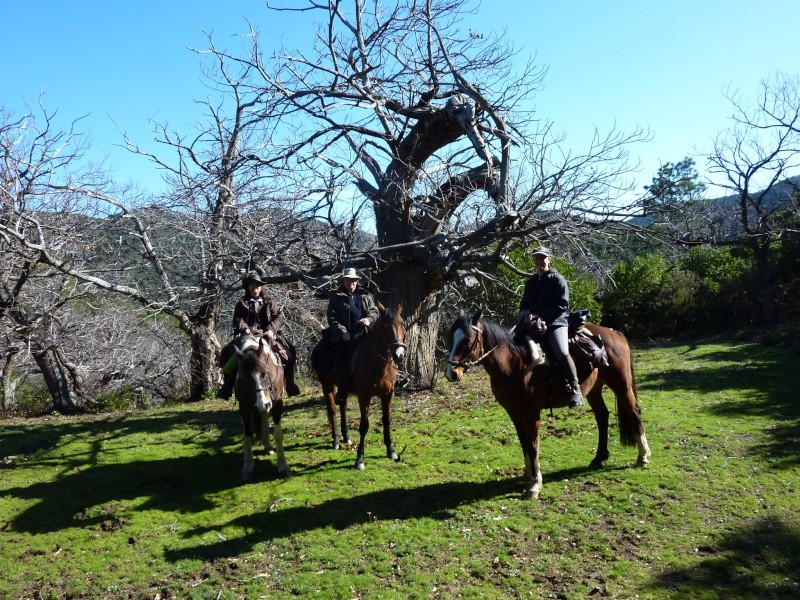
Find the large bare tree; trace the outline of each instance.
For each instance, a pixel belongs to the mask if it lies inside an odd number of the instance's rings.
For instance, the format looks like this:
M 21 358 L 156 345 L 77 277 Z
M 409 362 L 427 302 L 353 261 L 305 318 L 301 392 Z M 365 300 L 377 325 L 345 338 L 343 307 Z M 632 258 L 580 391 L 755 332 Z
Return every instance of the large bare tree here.
M 743 233 L 745 242 L 751 249 L 760 275 L 763 292 L 762 319 L 769 321 L 775 314 L 772 305 L 775 281 L 769 258 L 770 249 L 775 240 L 788 235 L 798 235 L 796 224 L 800 209 L 800 99 L 800 77 L 777 72 L 761 82 L 759 91 L 752 100 L 737 92 L 727 95 L 733 108 L 732 125 L 717 136 L 712 153 L 708 157 L 711 173 L 720 177 L 719 186 L 730 194 L 725 200 L 732 199 L 732 203 L 726 202 L 727 241 L 743 239 L 738 234 Z
M 95 281 L 111 289 L 115 285 L 97 276 L 122 268 L 117 277 L 125 280 L 124 266 L 107 252 L 113 228 L 106 212 L 98 211 L 94 200 L 107 185 L 99 169 L 83 163 L 84 140 L 76 131 L 76 122 L 64 131 L 55 126 L 55 115 L 41 107 L 18 118 L 3 110 L 0 125 L 0 338 L 1 369 L 0 409 L 13 409 L 17 402 L 15 390 L 33 368 L 41 375 L 53 408 L 64 413 L 82 409 L 91 404 L 98 393 L 112 394 L 138 389 L 150 396 L 173 397 L 175 388 L 185 387 L 180 362 L 173 359 L 181 344 L 163 334 L 161 323 L 144 324 L 130 303 L 99 295 Z M 90 282 L 86 273 L 96 273 Z
M 197 399 L 216 386 L 218 341 L 223 297 L 237 286 L 241 268 L 261 268 L 273 283 L 300 282 L 320 293 L 345 264 L 363 268 L 384 304 L 403 303 L 409 316 L 409 370 L 421 385 L 432 385 L 436 375 L 435 350 L 444 296 L 470 278 L 487 276 L 487 269 L 503 260 L 512 246 L 536 240 L 581 248 L 584 233 L 609 231 L 626 213 L 627 144 L 643 139 L 642 132 L 593 134 L 584 152 L 568 149 L 551 125 L 536 115 L 533 100 L 546 72 L 521 57 L 492 33 L 459 29 L 459 18 L 472 7 L 466 0 L 408 0 L 390 5 L 364 0 L 323 2 L 310 1 L 274 8 L 279 14 L 296 11 L 318 24 L 311 46 L 263 57 L 258 35 L 251 31 L 249 50 L 241 55 L 209 44 L 207 118 L 188 136 L 157 123 L 156 135 L 166 152 L 150 155 L 126 137 L 130 149 L 156 162 L 165 172 L 170 191 L 150 199 L 88 182 L 68 182 L 50 186 L 51 191 L 83 199 L 104 228 L 101 239 L 112 229 L 127 252 L 112 261 L 107 247 L 105 260 L 77 261 L 47 241 L 11 228 L 2 231 L 40 264 L 94 286 L 126 296 L 148 313 L 171 317 L 191 341 L 189 398 Z
M 315 36 L 306 47 L 282 49 L 266 58 L 254 31 L 250 55 L 237 56 L 216 51 L 222 63 L 236 62 L 250 68 L 250 83 L 262 104 L 263 124 L 271 142 L 253 157 L 268 166 L 285 170 L 295 184 L 305 186 L 308 202 L 324 202 L 318 216 L 329 223 L 335 263 L 309 260 L 304 270 L 282 265 L 279 255 L 271 264 L 289 276 L 311 282 L 324 273 L 333 274 L 345 263 L 368 270 L 383 302 L 404 304 L 408 316 L 409 370 L 424 386 L 435 378 L 434 348 L 440 324 L 439 309 L 445 289 L 501 260 L 511 245 L 535 240 L 579 243 L 585 232 L 606 227 L 625 213 L 622 175 L 628 172 L 626 145 L 643 139 L 642 133 L 593 135 L 584 153 L 565 148 L 552 126 L 534 113 L 533 96 L 543 81 L 545 70 L 520 59 L 519 53 L 490 32 L 462 30 L 459 21 L 473 8 L 467 0 L 407 0 L 393 4 L 369 0 L 307 1 L 272 5 L 272 10 L 316 20 Z M 374 240 L 357 243 L 352 232 L 358 227 L 374 232 Z

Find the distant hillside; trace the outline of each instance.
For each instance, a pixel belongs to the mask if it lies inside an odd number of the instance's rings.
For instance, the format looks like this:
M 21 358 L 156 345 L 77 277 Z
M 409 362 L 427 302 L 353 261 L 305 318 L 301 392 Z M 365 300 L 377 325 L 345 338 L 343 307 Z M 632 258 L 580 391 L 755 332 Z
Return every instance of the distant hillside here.
M 728 239 L 739 236 L 742 232 L 740 197 L 735 194 L 711 199 L 703 199 L 693 203 L 680 206 L 675 216 L 683 223 L 691 223 L 700 231 L 704 230 L 713 235 L 714 239 Z M 771 213 L 794 202 L 793 197 L 800 189 L 800 176 L 793 176 L 773 186 L 764 193 L 762 206 L 767 213 Z M 627 222 L 633 225 L 644 228 L 650 227 L 663 218 L 650 215 L 644 215 L 631 218 Z

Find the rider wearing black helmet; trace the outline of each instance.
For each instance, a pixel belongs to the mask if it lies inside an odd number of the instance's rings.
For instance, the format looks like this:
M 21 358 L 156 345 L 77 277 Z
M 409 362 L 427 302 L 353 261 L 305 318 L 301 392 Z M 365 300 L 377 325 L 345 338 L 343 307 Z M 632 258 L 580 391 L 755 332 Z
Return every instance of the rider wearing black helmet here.
M 260 331 L 281 358 L 284 365 L 284 375 L 286 391 L 289 396 L 299 395 L 300 391 L 294 380 L 296 365 L 296 350 L 289 340 L 280 332 L 281 312 L 276 300 L 267 292 L 264 282 L 258 273 L 247 273 L 242 280 L 242 286 L 245 292 L 234 308 L 232 321 L 233 333 L 235 337 L 249 334 L 256 330 Z M 223 373 L 223 385 L 217 393 L 218 398 L 227 399 L 231 397 L 237 374 L 235 370 L 231 373 Z M 233 354 L 234 341 L 222 348 L 220 359 L 223 366 Z

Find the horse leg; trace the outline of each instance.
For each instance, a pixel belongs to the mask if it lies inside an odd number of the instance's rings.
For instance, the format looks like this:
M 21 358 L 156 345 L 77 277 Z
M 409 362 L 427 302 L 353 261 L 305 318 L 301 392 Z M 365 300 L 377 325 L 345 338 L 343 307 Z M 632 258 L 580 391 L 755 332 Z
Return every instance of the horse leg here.
M 243 466 L 241 474 L 242 480 L 248 481 L 252 479 L 254 468 L 253 441 L 252 437 L 245 434 L 243 438 Z
M 337 451 L 340 447 L 340 440 L 338 430 L 336 426 L 336 406 L 333 388 L 327 387 L 323 385 L 323 395 L 326 406 L 327 417 L 332 437 L 333 449 Z
M 268 456 L 274 455 L 274 451 L 270 441 L 268 412 L 261 413 L 258 424 L 259 432 L 259 439 L 263 446 L 265 454 Z
M 349 448 L 352 446 L 352 441 L 351 437 L 349 433 L 349 429 L 347 419 L 347 397 L 341 401 L 341 405 L 339 406 L 340 414 L 340 418 L 341 438 L 345 445 Z
M 355 464 L 355 468 L 359 470 L 364 470 L 365 466 L 365 440 L 369 427 L 369 406 L 371 398 L 366 396 L 366 398 L 359 394 L 360 419 L 359 430 L 360 438 L 357 450 L 357 456 Z
M 282 414 L 282 400 L 278 400 L 272 410 L 272 416 L 274 424 L 274 436 L 276 445 L 278 470 L 281 477 L 286 478 L 291 477 L 291 470 L 287 463 L 284 451 L 284 437 L 281 424 Z M 266 413 L 263 418 L 266 422 Z
M 382 401 L 381 405 L 382 409 L 382 422 L 385 448 L 386 446 L 387 457 L 395 461 L 399 461 L 399 458 L 393 446 L 391 435 L 391 404 L 393 397 L 393 391 L 382 397 Z
M 637 461 L 636 466 L 641 467 L 646 467 L 649 463 L 650 455 L 651 455 L 648 443 L 644 431 L 642 431 L 637 440 L 637 444 L 639 452 L 639 455 Z
M 650 450 L 645 433 L 641 411 L 633 383 L 628 383 L 622 392 L 615 390 L 621 442 L 625 445 L 636 445 L 638 449 L 637 467 L 644 467 L 649 464 Z
M 239 412 L 243 428 L 243 465 L 241 473 L 242 480 L 247 481 L 252 478 L 254 469 L 254 456 L 253 451 L 254 435 L 257 430 L 258 422 L 254 420 L 258 417 L 257 413 L 240 403 Z
M 523 495 L 523 499 L 538 499 L 542 486 L 542 476 L 539 461 L 539 434 L 541 422 L 539 418 L 531 421 L 517 417 L 512 417 L 513 422 L 522 448 L 525 464 L 525 475 L 529 485 Z
M 603 463 L 609 458 L 608 442 L 609 412 L 602 396 L 602 391 L 603 383 L 597 378 L 587 395 L 588 402 L 592 409 L 598 430 L 598 438 L 596 454 L 590 463 L 590 468 L 601 468 Z

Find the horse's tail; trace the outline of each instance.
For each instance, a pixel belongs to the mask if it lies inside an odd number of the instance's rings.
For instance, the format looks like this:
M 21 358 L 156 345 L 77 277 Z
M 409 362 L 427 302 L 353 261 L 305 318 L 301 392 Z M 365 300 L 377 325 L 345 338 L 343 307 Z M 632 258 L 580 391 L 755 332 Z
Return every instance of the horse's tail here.
M 637 444 L 639 434 L 637 423 L 641 423 L 641 409 L 638 400 L 638 393 L 633 363 L 633 357 L 628 350 L 630 383 L 630 390 L 632 394 L 632 398 L 616 394 L 620 441 L 623 446 L 632 446 Z

